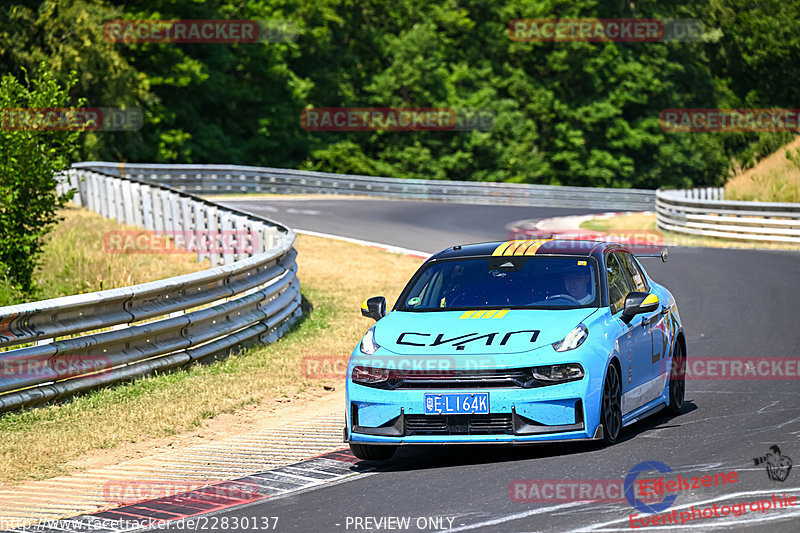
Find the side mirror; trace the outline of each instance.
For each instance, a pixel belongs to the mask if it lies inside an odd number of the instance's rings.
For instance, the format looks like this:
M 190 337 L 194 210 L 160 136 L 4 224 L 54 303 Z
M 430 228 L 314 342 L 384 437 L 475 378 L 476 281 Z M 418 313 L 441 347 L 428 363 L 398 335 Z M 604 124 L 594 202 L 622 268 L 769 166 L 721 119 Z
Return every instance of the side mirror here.
M 653 312 L 658 308 L 660 302 L 657 296 L 653 293 L 639 292 L 630 292 L 626 297 L 621 318 L 623 322 L 628 323 L 638 314 Z
M 363 302 L 361 308 L 361 312 L 363 316 L 373 319 L 377 321 L 386 315 L 386 299 L 382 296 L 378 296 L 367 299 Z

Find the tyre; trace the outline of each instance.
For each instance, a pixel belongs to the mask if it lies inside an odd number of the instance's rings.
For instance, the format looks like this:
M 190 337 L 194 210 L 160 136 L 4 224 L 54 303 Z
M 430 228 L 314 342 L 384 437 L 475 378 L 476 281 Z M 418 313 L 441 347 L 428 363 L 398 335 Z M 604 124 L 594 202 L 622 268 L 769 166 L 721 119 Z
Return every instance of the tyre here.
M 621 396 L 621 382 L 619 372 L 615 365 L 610 365 L 608 368 L 603 391 L 601 413 L 601 422 L 603 425 L 603 444 L 608 445 L 616 443 L 622 427 Z
M 668 388 L 669 398 L 669 404 L 666 409 L 669 414 L 676 415 L 680 414 L 684 404 L 685 388 L 686 359 L 686 355 L 681 343 L 676 342 L 672 360 L 672 364 Z
M 374 445 L 366 445 L 351 443 L 350 446 L 351 451 L 356 458 L 364 460 L 382 461 L 390 459 L 394 454 L 397 448 L 396 446 Z

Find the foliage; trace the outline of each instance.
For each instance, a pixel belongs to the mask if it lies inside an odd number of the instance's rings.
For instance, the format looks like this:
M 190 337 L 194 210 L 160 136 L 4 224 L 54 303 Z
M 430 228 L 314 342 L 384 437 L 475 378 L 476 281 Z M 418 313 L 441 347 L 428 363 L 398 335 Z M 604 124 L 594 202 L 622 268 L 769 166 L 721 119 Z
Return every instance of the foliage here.
M 721 184 L 734 164 L 749 167 L 788 140 L 788 133 L 666 133 L 657 121 L 661 109 L 687 107 L 793 107 L 800 98 L 800 86 L 786 82 L 800 76 L 800 37 L 786 21 L 800 19 L 800 4 L 775 0 L 702 0 L 693 4 L 647 0 L 630 4 L 609 0 L 445 0 L 441 2 L 364 0 L 162 0 L 116 2 L 81 0 L 16 1 L 5 7 L 0 33 L 0 66 L 15 73 L 21 65 L 32 69 L 43 59 L 56 71 L 78 70 L 80 80 L 72 96 L 85 96 L 92 106 L 142 106 L 147 120 L 140 132 L 83 134 L 83 158 L 148 162 L 235 163 L 414 178 L 453 179 L 646 188 Z M 700 42 L 637 43 L 517 42 L 508 37 L 509 20 L 528 17 L 663 18 L 699 18 L 706 26 Z M 443 132 L 312 132 L 301 129 L 299 115 L 307 107 L 386 107 L 390 106 L 488 109 L 497 116 L 491 131 Z M 260 21 L 287 21 L 295 31 L 292 39 L 230 44 L 112 43 L 103 38 L 103 22 L 112 19 L 252 19 Z
M 72 193 L 60 196 L 56 194 L 56 174 L 69 166 L 74 155 L 80 133 L 76 131 L 14 131 L 8 128 L 0 128 L 0 275 L 14 290 L 26 292 L 31 289 L 32 275 L 47 232 L 57 220 L 57 209 L 72 197 Z M 51 71 L 42 66 L 37 77 L 31 81 L 26 74 L 22 83 L 12 75 L 4 75 L 0 81 L 0 109 L 37 109 L 69 106 L 68 89 L 76 82 L 74 71 L 64 87 L 57 81 Z

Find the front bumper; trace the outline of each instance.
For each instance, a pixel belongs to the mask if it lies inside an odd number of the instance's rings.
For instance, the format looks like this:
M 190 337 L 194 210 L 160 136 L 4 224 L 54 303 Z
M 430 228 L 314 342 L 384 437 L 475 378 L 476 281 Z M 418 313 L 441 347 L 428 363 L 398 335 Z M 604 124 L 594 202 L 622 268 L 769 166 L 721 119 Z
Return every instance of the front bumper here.
M 591 392 L 588 378 L 578 381 L 534 389 L 513 388 L 425 389 L 383 390 L 356 384 L 348 379 L 347 388 L 348 408 L 345 442 L 372 444 L 468 444 L 499 443 L 518 444 L 543 442 L 593 440 L 602 438 L 602 427 L 598 424 L 600 394 Z M 489 415 L 425 415 L 423 395 L 433 393 L 489 393 Z

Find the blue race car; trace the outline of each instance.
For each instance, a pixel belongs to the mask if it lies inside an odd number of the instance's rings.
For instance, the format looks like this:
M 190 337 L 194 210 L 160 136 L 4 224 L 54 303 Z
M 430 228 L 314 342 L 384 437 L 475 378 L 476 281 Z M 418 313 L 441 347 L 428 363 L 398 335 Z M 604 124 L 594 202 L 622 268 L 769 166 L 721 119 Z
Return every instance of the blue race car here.
M 675 299 L 666 288 L 650 279 L 635 255 L 617 243 L 565 240 L 522 240 L 450 247 L 430 257 L 414 275 L 388 315 L 385 297 L 369 298 L 362 306 L 362 314 L 376 320 L 352 354 L 348 365 L 346 390 L 347 406 L 345 440 L 359 459 L 386 460 L 403 444 L 525 443 L 591 440 L 613 445 L 623 427 L 663 409 L 678 415 L 684 402 L 686 345 Z M 666 261 L 666 249 L 659 255 Z

